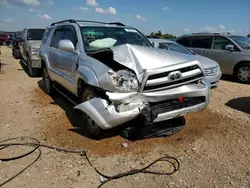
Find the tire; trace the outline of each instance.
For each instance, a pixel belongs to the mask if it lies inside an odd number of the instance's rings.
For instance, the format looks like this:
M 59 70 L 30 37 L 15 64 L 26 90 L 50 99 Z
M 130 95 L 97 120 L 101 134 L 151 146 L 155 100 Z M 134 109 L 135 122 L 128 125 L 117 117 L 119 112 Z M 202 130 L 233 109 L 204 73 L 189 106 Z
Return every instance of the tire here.
M 237 67 L 234 74 L 238 82 L 246 84 L 250 83 L 250 63 L 245 63 Z
M 53 95 L 54 91 L 51 79 L 50 78 L 46 67 L 44 65 L 43 70 L 43 74 L 42 74 L 44 85 L 45 92 L 49 95 Z
M 20 51 L 17 49 L 13 49 L 13 57 L 16 59 L 20 59 Z
M 27 59 L 27 65 L 28 75 L 31 77 L 35 77 L 39 76 L 39 70 L 37 67 L 36 69 L 32 68 L 31 63 L 31 61 L 29 57 Z
M 84 119 L 84 127 L 88 134 L 92 136 L 96 139 L 99 139 L 101 137 L 103 130 L 103 129 L 98 126 L 94 120 L 93 120 L 85 113 L 83 113 Z M 96 97 L 98 97 L 98 95 L 94 88 L 90 87 L 87 87 L 84 91 L 81 98 L 81 101 L 84 102 Z

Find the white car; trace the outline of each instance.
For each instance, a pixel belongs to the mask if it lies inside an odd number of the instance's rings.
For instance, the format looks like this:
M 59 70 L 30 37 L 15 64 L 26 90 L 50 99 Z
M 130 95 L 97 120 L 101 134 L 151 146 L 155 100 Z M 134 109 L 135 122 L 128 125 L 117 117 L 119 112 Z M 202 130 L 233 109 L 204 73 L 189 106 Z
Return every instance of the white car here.
M 205 69 L 206 79 L 211 83 L 211 87 L 217 87 L 219 83 L 219 80 L 222 74 L 221 71 L 219 64 L 215 61 L 206 57 L 196 54 L 192 51 L 188 49 L 174 41 L 170 40 L 162 39 L 149 38 L 150 41 L 153 45 L 156 48 L 173 51 L 179 53 L 183 53 L 189 55 L 187 56 L 193 55 L 191 56 L 196 56 L 196 59 L 202 64 L 204 69 Z

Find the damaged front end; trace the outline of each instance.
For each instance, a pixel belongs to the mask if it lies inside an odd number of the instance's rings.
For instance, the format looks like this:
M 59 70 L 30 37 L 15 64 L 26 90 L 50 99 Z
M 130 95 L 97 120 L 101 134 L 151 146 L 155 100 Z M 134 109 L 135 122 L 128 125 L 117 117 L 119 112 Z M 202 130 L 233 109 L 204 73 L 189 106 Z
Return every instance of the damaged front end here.
M 198 111 L 207 107 L 210 100 L 210 83 L 204 79 L 204 71 L 197 60 L 187 60 L 183 57 L 176 57 L 176 54 L 166 53 L 155 49 L 139 47 L 131 45 L 121 45 L 112 49 L 114 54 L 113 59 L 128 69 L 112 70 L 107 72 L 110 81 L 115 89 L 113 92 L 107 91 L 105 94 L 106 98 L 94 98 L 78 105 L 74 108 L 84 112 L 89 116 L 103 129 L 110 129 L 139 117 L 143 119 L 146 124 L 150 124 L 183 116 L 188 113 Z

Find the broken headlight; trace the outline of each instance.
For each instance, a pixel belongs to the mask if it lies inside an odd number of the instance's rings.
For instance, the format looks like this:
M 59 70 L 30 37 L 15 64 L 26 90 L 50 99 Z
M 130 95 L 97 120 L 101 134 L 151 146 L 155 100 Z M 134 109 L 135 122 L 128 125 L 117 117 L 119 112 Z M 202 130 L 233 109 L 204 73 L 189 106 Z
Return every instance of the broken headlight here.
M 139 86 L 138 81 L 136 76 L 132 71 L 128 70 L 120 70 L 116 72 L 115 72 L 111 70 L 111 71 L 108 72 L 108 74 L 113 84 L 116 89 L 123 92 L 138 91 Z

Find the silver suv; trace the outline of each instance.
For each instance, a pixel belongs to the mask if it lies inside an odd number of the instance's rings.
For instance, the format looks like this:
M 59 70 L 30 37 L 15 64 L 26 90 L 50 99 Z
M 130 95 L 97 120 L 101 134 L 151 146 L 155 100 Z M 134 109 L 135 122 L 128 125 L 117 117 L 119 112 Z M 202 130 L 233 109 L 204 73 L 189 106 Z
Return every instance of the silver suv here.
M 245 83 L 250 83 L 250 40 L 248 37 L 231 35 L 216 33 L 194 33 L 194 34 L 183 36 L 177 39 L 177 42 L 187 47 L 192 50 L 196 53 L 214 60 L 220 64 L 221 70 L 223 74 L 234 75 L 236 79 L 240 82 Z
M 184 55 L 155 49 L 146 37 L 140 32 L 134 28 L 126 26 L 120 23 L 108 23 L 85 21 L 66 20 L 54 23 L 46 29 L 40 49 L 40 55 L 46 92 L 51 95 L 53 89 L 64 88 L 59 90 L 65 95 L 67 91 L 79 101 L 75 107 L 83 112 L 86 130 L 94 136 L 97 137 L 101 135 L 103 130 L 112 128 L 137 118 L 142 118 L 146 124 L 162 121 L 183 116 L 188 113 L 200 110 L 206 108 L 210 100 L 210 83 L 204 79 L 204 70 L 199 61 L 189 58 Z

